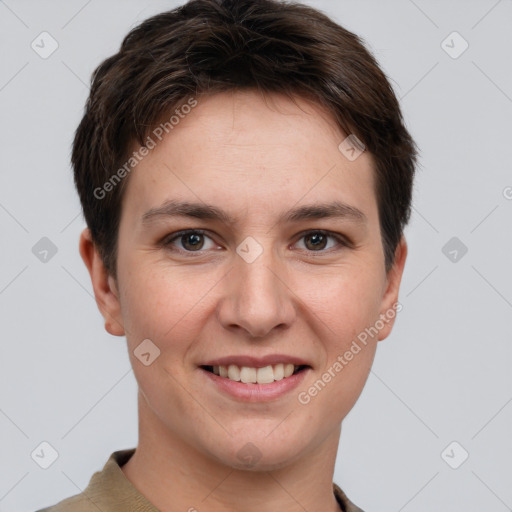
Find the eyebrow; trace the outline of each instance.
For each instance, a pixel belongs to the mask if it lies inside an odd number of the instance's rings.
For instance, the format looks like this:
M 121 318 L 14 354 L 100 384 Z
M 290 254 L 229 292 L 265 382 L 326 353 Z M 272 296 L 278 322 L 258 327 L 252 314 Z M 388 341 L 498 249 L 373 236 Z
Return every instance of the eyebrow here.
M 160 206 L 149 210 L 142 215 L 141 220 L 144 225 L 149 224 L 158 219 L 170 217 L 188 217 L 207 220 L 213 220 L 220 221 L 229 225 L 234 225 L 238 220 L 225 211 L 214 206 L 203 203 L 198 203 L 185 201 L 169 200 Z M 355 207 L 339 201 L 308 205 L 297 207 L 281 214 L 278 220 L 280 222 L 296 222 L 307 220 L 330 218 L 340 218 L 360 224 L 365 224 L 369 221 L 366 216 L 362 211 Z

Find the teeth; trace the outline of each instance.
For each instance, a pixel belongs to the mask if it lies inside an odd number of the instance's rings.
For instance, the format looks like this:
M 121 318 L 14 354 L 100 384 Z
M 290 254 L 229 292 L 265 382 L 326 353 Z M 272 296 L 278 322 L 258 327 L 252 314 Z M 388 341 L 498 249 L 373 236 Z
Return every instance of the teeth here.
M 239 367 L 236 365 L 232 364 L 228 366 L 213 366 L 213 373 L 222 377 L 235 381 L 240 381 L 244 383 L 249 383 L 268 384 L 291 376 L 297 367 L 293 364 L 289 363 L 285 364 L 282 363 L 274 365 L 270 365 L 261 368 L 245 367 Z
M 229 365 L 228 370 L 228 377 L 230 380 L 239 381 L 241 380 L 240 375 L 241 372 L 238 366 L 234 365 Z
M 294 365 L 292 364 L 286 364 L 284 367 L 284 377 L 288 377 L 292 375 L 295 369 Z
M 274 379 L 276 380 L 280 380 L 284 378 L 284 365 L 282 364 L 278 364 L 273 367 Z
M 257 370 L 255 368 L 243 367 L 240 370 L 240 378 L 241 382 L 246 383 L 256 383 L 257 374 Z
M 272 366 L 267 366 L 262 368 L 258 368 L 256 377 L 256 381 L 260 384 L 264 384 L 271 383 L 274 381 L 274 372 Z

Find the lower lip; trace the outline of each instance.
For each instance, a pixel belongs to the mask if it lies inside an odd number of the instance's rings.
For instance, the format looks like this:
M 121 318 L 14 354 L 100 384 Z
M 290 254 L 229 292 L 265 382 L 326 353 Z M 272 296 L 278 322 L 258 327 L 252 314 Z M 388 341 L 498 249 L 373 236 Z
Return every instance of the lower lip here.
M 277 399 L 292 391 L 303 381 L 310 368 L 306 368 L 299 372 L 283 379 L 267 384 L 245 383 L 234 381 L 224 377 L 219 376 L 202 368 L 199 368 L 204 375 L 221 391 L 235 398 L 250 402 L 263 402 Z

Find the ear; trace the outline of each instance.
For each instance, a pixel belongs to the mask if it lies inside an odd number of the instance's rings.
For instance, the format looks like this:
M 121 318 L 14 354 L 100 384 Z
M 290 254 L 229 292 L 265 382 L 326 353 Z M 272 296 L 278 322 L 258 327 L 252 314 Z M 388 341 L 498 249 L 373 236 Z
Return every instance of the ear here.
M 97 305 L 105 321 L 105 329 L 111 334 L 115 336 L 123 336 L 125 333 L 121 311 L 118 289 L 114 278 L 109 275 L 97 250 L 93 242 L 89 228 L 85 228 L 80 235 L 79 246 L 79 252 L 89 272 Z
M 385 339 L 390 333 L 394 324 L 397 313 L 402 309 L 402 305 L 398 302 L 399 290 L 408 250 L 406 241 L 403 235 L 395 251 L 395 260 L 393 266 L 387 273 L 385 290 L 382 298 L 380 318 L 384 324 L 383 328 L 379 330 L 378 339 L 380 341 Z

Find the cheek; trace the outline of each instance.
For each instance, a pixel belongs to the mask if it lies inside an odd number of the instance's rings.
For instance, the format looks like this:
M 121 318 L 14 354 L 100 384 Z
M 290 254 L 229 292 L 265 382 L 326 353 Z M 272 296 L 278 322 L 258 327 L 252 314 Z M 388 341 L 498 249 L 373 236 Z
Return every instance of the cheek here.
M 368 326 L 374 323 L 379 314 L 382 297 L 380 291 L 382 287 L 382 281 L 376 273 L 372 273 L 370 267 L 366 265 L 365 269 L 350 268 L 341 268 L 323 276 L 314 276 L 301 284 L 303 301 L 305 305 L 324 325 L 330 331 L 326 338 L 334 340 L 333 344 L 340 348 Z
M 324 393 L 325 406 L 330 410 L 337 410 L 342 418 L 353 407 L 363 388 L 371 368 L 377 347 L 377 337 L 371 328 L 379 317 L 381 302 L 380 292 L 382 284 L 377 274 L 372 274 L 366 266 L 366 272 L 354 272 L 345 278 L 333 283 L 325 289 L 326 309 L 325 316 L 328 320 L 329 329 L 326 348 L 327 362 L 321 377 L 322 382 L 327 382 L 331 392 Z
M 122 305 L 124 322 L 131 334 L 157 339 L 164 343 L 167 338 L 176 338 L 176 332 L 183 330 L 183 322 L 186 321 L 189 339 L 195 326 L 200 326 L 201 301 L 208 295 L 208 291 L 215 285 L 216 279 L 210 275 L 198 275 L 197 271 L 185 272 L 179 269 L 168 266 L 162 267 L 157 264 L 144 264 L 144 262 L 134 262 L 132 268 L 136 268 L 137 272 L 128 276 L 124 290 Z
M 309 388 L 302 390 L 300 404 L 310 403 L 320 411 L 332 411 L 332 421 L 341 421 L 349 412 L 362 392 L 373 362 L 377 345 L 377 337 L 369 334 L 367 329 L 374 324 L 379 314 L 380 303 L 375 284 L 370 281 L 366 284 L 364 279 L 359 279 L 352 282 L 348 280 L 332 281 L 324 286 L 322 292 L 311 298 L 315 309 L 312 316 L 320 318 L 318 336 L 319 342 L 318 353 L 324 353 L 316 378 Z
M 204 297 L 212 286 L 209 280 L 193 279 L 170 267 L 161 268 L 156 264 L 146 264 L 139 262 L 133 264 L 137 271 L 131 274 L 125 282 L 122 298 L 123 319 L 129 327 L 126 335 L 132 367 L 141 392 L 156 415 L 165 420 L 162 414 L 169 410 L 175 411 L 179 416 L 187 417 L 187 402 L 179 382 L 183 382 L 185 369 L 183 364 L 191 348 L 199 338 L 204 326 Z M 158 350 L 150 346 L 149 350 L 151 361 L 147 366 L 137 356 L 142 340 L 150 339 Z

